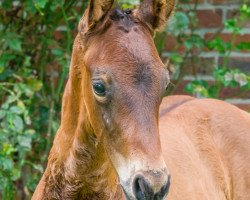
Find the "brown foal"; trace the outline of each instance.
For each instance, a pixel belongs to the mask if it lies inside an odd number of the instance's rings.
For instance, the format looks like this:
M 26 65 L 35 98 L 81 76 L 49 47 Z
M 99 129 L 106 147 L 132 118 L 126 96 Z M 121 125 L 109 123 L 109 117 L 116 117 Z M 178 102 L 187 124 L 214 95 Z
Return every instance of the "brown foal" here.
M 144 0 L 137 9 L 122 11 L 118 9 L 113 9 L 113 0 L 90 0 L 89 4 L 79 25 L 79 32 L 74 43 L 69 79 L 66 86 L 63 98 L 61 125 L 56 135 L 48 160 L 48 164 L 43 176 L 33 196 L 32 200 L 49 199 L 101 199 L 155 200 L 167 198 L 175 200 L 194 199 L 238 199 L 250 199 L 250 133 L 250 118 L 248 114 L 228 104 L 214 100 L 197 100 L 190 97 L 178 96 L 163 98 L 164 91 L 169 82 L 168 73 L 159 57 L 153 41 L 154 32 L 163 28 L 174 9 L 174 0 Z M 170 186 L 170 171 L 172 176 Z

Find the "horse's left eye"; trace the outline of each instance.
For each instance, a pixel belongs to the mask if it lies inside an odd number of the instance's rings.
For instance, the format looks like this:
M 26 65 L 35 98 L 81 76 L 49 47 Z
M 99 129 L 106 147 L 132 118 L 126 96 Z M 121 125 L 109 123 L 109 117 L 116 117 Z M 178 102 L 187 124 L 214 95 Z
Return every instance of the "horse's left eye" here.
M 93 88 L 96 95 L 101 96 L 105 96 L 106 94 L 106 89 L 103 83 L 99 82 L 95 82 L 97 83 L 93 83 Z

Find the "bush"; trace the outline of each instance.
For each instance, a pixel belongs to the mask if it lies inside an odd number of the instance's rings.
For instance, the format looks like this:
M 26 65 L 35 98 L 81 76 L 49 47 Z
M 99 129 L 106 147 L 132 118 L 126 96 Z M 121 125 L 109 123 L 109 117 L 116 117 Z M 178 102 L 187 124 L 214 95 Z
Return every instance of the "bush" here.
M 198 21 L 196 16 L 198 4 L 198 0 L 197 0 L 192 4 L 185 4 L 186 8 L 181 7 L 177 8 L 175 14 L 164 32 L 157 35 L 156 42 L 160 55 L 164 50 L 164 43 L 168 43 L 168 35 L 173 35 L 176 39 L 176 43 L 174 48 L 170 54 L 169 68 L 172 73 L 172 82 L 175 87 L 170 87 L 168 94 L 171 94 L 177 87 L 179 83 L 182 83 L 184 75 L 189 71 L 192 71 L 192 74 L 195 78 L 195 80 L 187 84 L 185 88 L 186 92 L 198 97 L 223 98 L 221 91 L 226 88 L 234 88 L 238 90 L 233 96 L 245 94 L 250 90 L 250 75 L 244 73 L 237 68 L 237 66 L 229 66 L 229 58 L 232 51 L 241 52 L 250 52 L 250 41 L 237 43 L 237 37 L 241 35 L 241 32 L 245 25 L 250 19 L 250 8 L 248 0 L 242 2 L 239 6 L 238 12 L 235 14 L 234 18 L 226 20 L 223 26 L 207 39 L 199 33 Z M 218 56 L 223 58 L 222 64 L 218 64 L 214 67 L 213 74 L 214 81 L 206 81 L 199 78 L 199 71 L 196 63 L 202 63 L 202 54 L 209 52 L 210 51 L 217 52 Z M 230 42 L 223 41 L 219 34 L 225 29 L 233 34 Z M 184 64 L 191 61 L 192 65 L 188 67 Z M 188 0 L 181 0 L 180 2 L 184 3 L 191 2 Z

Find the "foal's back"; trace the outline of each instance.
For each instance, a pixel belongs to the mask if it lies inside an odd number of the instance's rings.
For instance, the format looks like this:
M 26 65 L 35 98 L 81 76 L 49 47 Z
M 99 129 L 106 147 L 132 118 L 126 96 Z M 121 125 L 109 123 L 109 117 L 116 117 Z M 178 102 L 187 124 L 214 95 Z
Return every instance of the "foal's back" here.
M 163 153 L 166 163 L 169 168 L 171 175 L 171 186 L 167 200 L 175 200 L 196 199 L 203 200 L 207 199 L 216 200 L 230 199 L 245 200 L 250 199 L 250 115 L 247 113 L 227 103 L 221 101 L 209 99 L 197 99 L 185 96 L 172 96 L 164 99 L 161 105 L 160 114 L 160 133 Z

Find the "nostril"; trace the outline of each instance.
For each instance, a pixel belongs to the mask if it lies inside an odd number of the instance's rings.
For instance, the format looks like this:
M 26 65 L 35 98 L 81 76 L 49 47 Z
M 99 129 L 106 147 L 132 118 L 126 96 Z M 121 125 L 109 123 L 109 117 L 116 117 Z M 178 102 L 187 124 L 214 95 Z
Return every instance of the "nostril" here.
M 136 177 L 135 178 L 133 184 L 133 191 L 135 196 L 138 200 L 151 199 L 153 198 L 154 194 L 154 193 L 148 182 L 147 182 L 143 176 L 138 176 Z
M 168 176 L 168 179 L 166 183 L 155 196 L 155 199 L 163 199 L 167 194 L 169 190 L 170 186 L 170 176 Z

